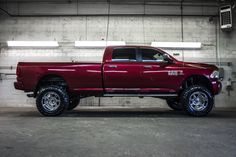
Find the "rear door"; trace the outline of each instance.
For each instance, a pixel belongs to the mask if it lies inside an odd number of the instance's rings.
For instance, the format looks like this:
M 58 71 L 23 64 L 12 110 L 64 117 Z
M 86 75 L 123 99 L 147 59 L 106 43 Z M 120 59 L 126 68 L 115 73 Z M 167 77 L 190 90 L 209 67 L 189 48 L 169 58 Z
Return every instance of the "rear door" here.
M 106 92 L 109 93 L 135 93 L 139 92 L 140 88 L 141 75 L 140 74 L 140 63 L 137 62 L 138 58 L 137 52 L 137 48 L 127 47 L 123 47 L 125 48 L 115 48 L 112 53 L 112 58 L 111 62 L 107 63 L 105 63 L 103 71 L 104 73 L 104 87 Z

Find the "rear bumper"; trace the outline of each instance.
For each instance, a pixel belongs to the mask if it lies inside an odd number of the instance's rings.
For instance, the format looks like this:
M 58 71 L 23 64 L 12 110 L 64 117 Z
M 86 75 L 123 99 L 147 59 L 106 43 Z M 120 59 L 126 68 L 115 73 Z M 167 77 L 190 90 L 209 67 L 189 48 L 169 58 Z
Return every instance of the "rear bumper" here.
M 15 89 L 20 90 L 24 90 L 23 83 L 21 82 L 14 82 L 14 85 Z
M 212 82 L 213 90 L 213 94 L 216 95 L 220 93 L 222 89 L 222 85 L 220 81 L 214 81 Z

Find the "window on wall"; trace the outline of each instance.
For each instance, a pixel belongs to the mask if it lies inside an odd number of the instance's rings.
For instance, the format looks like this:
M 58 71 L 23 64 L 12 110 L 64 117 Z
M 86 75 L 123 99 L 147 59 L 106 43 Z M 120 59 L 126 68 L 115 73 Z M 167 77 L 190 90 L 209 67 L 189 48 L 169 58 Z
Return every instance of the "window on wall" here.
M 163 62 L 164 60 L 163 54 L 154 49 L 141 48 L 140 50 L 142 58 L 142 61 L 145 62 Z
M 112 55 L 112 61 L 136 61 L 136 49 L 134 48 L 116 48 L 118 49 L 114 49 Z

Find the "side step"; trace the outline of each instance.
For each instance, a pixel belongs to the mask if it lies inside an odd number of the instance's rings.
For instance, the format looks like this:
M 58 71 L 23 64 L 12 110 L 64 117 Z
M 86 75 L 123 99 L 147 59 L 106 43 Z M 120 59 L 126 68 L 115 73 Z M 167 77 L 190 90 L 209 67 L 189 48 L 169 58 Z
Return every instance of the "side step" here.
M 175 94 L 114 94 L 108 93 L 110 94 L 105 94 L 102 96 L 107 97 L 161 97 L 159 98 L 168 97 L 176 97 L 179 95 Z

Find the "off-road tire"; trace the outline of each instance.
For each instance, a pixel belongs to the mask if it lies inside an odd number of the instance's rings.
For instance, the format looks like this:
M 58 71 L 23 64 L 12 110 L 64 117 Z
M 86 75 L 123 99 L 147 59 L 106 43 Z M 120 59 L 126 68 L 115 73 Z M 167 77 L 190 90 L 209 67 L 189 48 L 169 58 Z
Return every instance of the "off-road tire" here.
M 50 85 L 50 86 L 41 87 L 37 94 L 36 99 L 36 105 L 38 110 L 42 115 L 47 116 L 57 116 L 62 114 L 67 108 L 69 104 L 69 98 L 67 93 L 62 87 L 54 85 Z M 51 111 L 47 110 L 44 106 L 43 108 L 43 100 L 42 100 L 47 93 L 53 93 L 57 96 L 59 100 L 58 100 L 59 102 L 57 106 L 58 106 L 55 110 Z
M 187 88 L 182 92 L 180 101 L 183 106 L 184 111 L 190 115 L 193 116 L 199 117 L 208 115 L 211 110 L 212 110 L 214 103 L 214 97 L 210 91 L 206 88 L 202 86 L 198 85 L 194 85 Z M 197 93 L 199 92 L 205 96 L 205 101 L 206 99 L 208 103 L 204 103 L 206 104 L 204 108 L 200 111 L 195 109 L 194 110 L 192 106 L 191 108 L 191 103 L 190 103 L 192 99 L 189 97 L 192 97 L 193 94 Z

